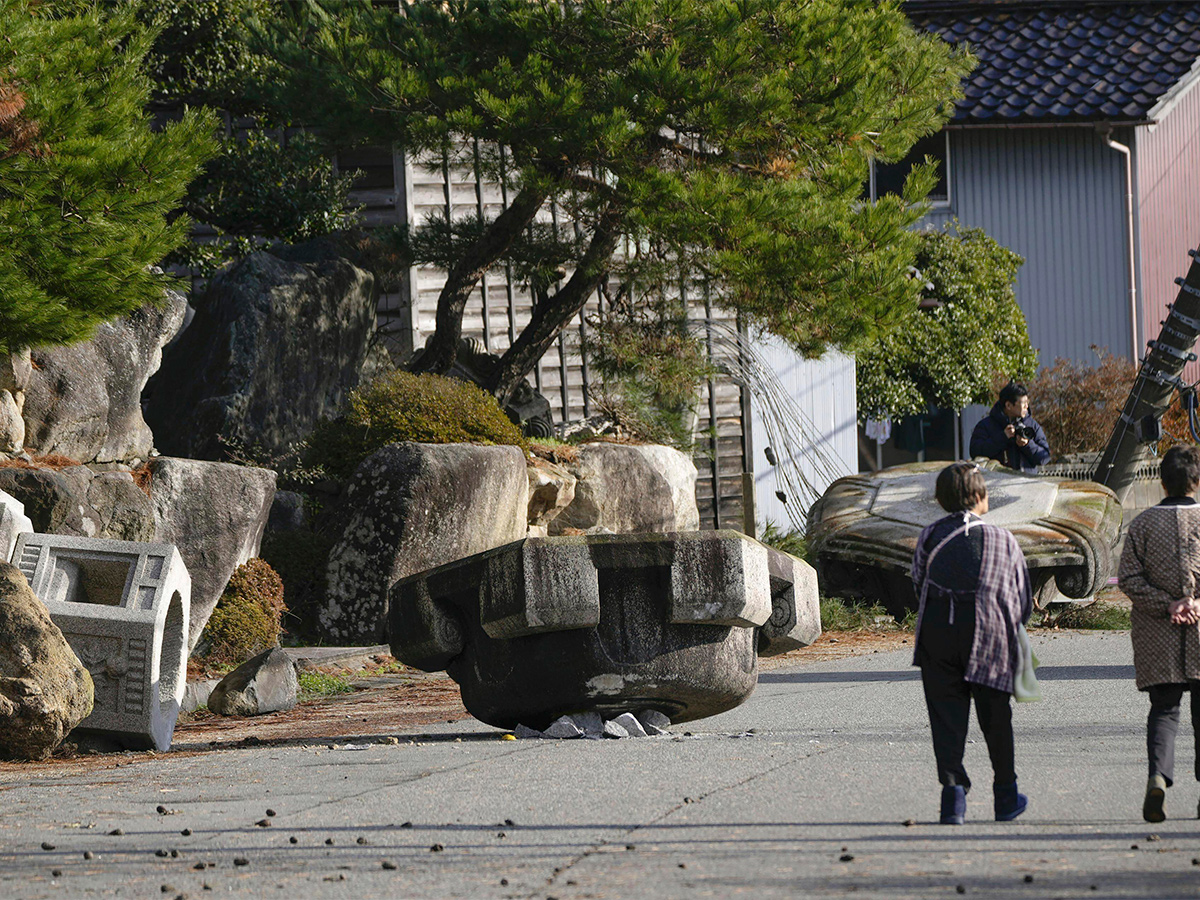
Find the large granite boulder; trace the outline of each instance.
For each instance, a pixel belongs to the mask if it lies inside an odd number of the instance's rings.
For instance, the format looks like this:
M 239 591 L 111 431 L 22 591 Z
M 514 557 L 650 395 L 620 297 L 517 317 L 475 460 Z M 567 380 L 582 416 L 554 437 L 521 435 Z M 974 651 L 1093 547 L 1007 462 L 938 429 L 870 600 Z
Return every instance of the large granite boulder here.
M 327 603 L 317 614 L 322 635 L 332 643 L 379 644 L 386 636 L 389 589 L 398 579 L 523 538 L 527 531 L 529 485 L 524 452 L 516 446 L 398 443 L 384 447 L 362 462 L 349 483 L 344 500 L 344 525 L 329 557 Z
M 140 541 L 152 541 L 155 533 L 154 511 L 149 496 L 137 486 L 130 472 L 120 471 L 98 472 L 86 466 L 74 466 L 59 470 L 47 468 L 0 466 L 0 490 L 14 497 L 24 505 L 24 512 L 32 522 L 32 531 L 82 537 Z
M 142 415 L 141 394 L 150 376 L 159 368 L 163 347 L 175 334 L 183 322 L 187 304 L 182 294 L 167 290 L 162 304 L 145 307 L 100 326 L 92 339 L 67 346 L 35 349 L 22 409 L 25 426 L 24 444 L 42 455 L 57 454 L 84 462 L 129 461 L 149 457 L 154 438 Z
M 699 513 L 695 495 L 696 469 L 690 457 L 674 448 L 658 445 L 639 445 L 605 442 L 593 442 L 579 446 L 577 460 L 563 464 L 577 478 L 574 501 L 549 523 L 549 535 L 569 533 L 568 529 L 617 533 L 655 533 L 698 530 Z
M 40 759 L 48 756 L 74 727 L 92 712 L 94 695 L 92 678 L 69 646 L 59 628 L 53 623 L 45 606 L 32 592 L 24 575 L 14 566 L 0 562 L 0 757 L 23 759 Z
M 222 459 L 222 439 L 272 452 L 284 452 L 291 444 L 308 436 L 320 418 L 334 416 L 348 392 L 358 384 L 365 370 L 378 364 L 371 344 L 377 315 L 374 276 L 343 259 L 330 259 L 314 253 L 315 261 L 302 261 L 302 254 L 286 261 L 264 251 L 250 255 L 212 279 L 204 295 L 196 301 L 195 318 L 167 353 L 147 405 L 147 416 L 163 453 L 189 458 Z
M 576 478 L 561 465 L 533 455 L 528 461 L 529 496 L 528 521 L 531 536 L 546 536 L 549 523 L 573 502 L 575 495 Z
M 157 457 L 150 462 L 150 494 L 155 520 L 155 540 L 177 546 L 191 576 L 191 595 L 188 651 L 193 649 L 231 576 L 238 566 L 257 555 L 274 496 L 276 473 L 270 470 L 206 461 Z

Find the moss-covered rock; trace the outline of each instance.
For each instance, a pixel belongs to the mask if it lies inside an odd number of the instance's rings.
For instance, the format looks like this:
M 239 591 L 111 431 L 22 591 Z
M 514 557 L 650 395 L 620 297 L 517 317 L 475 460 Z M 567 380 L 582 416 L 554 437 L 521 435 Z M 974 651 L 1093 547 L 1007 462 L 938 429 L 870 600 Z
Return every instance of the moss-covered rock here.
M 282 632 L 282 617 L 287 608 L 284 601 L 284 583 L 272 567 L 261 559 L 255 558 L 238 567 L 212 613 L 200 640 L 198 650 L 211 666 L 239 663 L 277 644 Z
M 527 443 L 518 426 L 510 421 L 493 397 L 474 384 L 436 375 L 395 371 L 352 391 L 343 412 L 336 420 L 323 422 L 310 437 L 306 461 L 310 465 L 320 465 L 332 477 L 342 480 L 348 478 L 365 458 L 386 445 L 399 442 L 442 444 L 449 443 L 474 443 L 519 446 L 527 450 Z

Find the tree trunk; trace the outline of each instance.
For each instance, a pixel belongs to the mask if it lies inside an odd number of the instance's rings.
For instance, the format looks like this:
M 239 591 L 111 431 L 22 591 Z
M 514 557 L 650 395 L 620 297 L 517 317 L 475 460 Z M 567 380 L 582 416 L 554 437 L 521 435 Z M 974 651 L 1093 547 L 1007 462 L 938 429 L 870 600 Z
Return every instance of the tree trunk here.
M 423 352 L 414 365 L 416 371 L 446 374 L 454 364 L 462 332 L 462 321 L 466 305 L 477 284 L 484 274 L 511 246 L 533 219 L 547 197 L 546 193 L 525 187 L 521 189 L 501 215 L 489 225 L 480 238 L 449 270 L 446 282 L 439 296 L 435 331 L 426 344 Z
M 621 213 L 611 204 L 601 216 L 588 247 L 567 284 L 533 310 L 532 318 L 499 362 L 486 387 L 499 401 L 502 406 L 508 403 L 524 378 L 530 373 L 561 331 L 583 307 L 608 270 L 610 259 L 618 244 L 621 233 Z

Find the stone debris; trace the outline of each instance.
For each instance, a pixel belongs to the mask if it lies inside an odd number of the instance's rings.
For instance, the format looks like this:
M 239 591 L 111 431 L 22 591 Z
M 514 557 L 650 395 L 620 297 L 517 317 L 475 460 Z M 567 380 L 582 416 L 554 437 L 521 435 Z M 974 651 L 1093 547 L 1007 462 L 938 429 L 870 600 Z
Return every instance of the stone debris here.
M 618 725 L 625 730 L 629 737 L 644 737 L 648 736 L 638 719 L 632 713 L 623 713 L 614 719 L 613 723 Z
M 543 732 L 521 724 L 517 725 L 510 736 L 519 739 L 547 738 L 552 739 L 647 737 L 670 734 L 665 728 L 670 725 L 670 719 L 657 710 L 645 709 L 635 714 L 626 712 L 607 720 L 594 711 L 561 716 Z
M 670 718 L 657 710 L 651 709 L 643 709 L 636 714 L 636 718 L 648 735 L 664 734 L 671 723 Z
M 583 736 L 585 732 L 573 721 L 572 717 L 564 715 L 559 718 L 546 729 L 543 733 L 544 737 L 564 739 L 575 738 Z
M 620 738 L 629 737 L 629 733 L 621 724 L 614 720 L 607 720 L 604 726 L 604 735 L 607 737 Z

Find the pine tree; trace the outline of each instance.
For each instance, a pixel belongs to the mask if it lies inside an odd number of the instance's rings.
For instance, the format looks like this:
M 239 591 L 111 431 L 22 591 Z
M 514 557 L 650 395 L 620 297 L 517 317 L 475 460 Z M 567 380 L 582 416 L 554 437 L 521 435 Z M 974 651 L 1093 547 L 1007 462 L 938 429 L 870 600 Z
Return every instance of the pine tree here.
M 904 196 L 863 203 L 861 193 L 870 160 L 898 161 L 918 137 L 937 130 L 948 117 L 970 60 L 934 37 L 916 33 L 894 0 L 465 0 L 403 2 L 399 11 L 381 5 L 314 0 L 294 6 L 283 26 L 267 30 L 282 76 L 273 81 L 281 107 L 298 109 L 331 140 L 396 143 L 408 150 L 474 154 L 470 138 L 482 141 L 484 172 L 509 184 L 508 207 L 487 222 L 429 223 L 434 240 L 411 235 L 418 261 L 441 262 L 449 271 L 433 334 L 418 365 L 442 373 L 454 363 L 466 303 L 484 270 L 508 258 L 522 265 L 539 297 L 532 320 L 503 357 L 487 387 L 505 400 L 601 282 L 617 277 L 643 285 L 681 266 L 720 285 L 723 301 L 811 355 L 831 345 L 854 350 L 879 335 L 917 304 L 917 288 L 905 275 L 919 239 L 907 229 L 920 217 L 933 172 L 922 166 L 911 176 Z M 574 244 L 542 242 L 543 255 L 534 258 L 529 226 L 553 199 L 582 226 Z M 615 253 L 626 238 L 644 251 L 629 271 Z M 555 287 L 552 273 L 560 266 L 572 273 Z
M 192 110 L 157 131 L 145 111 L 151 85 L 141 66 L 155 33 L 139 25 L 127 6 L 0 0 L 0 193 L 0 346 L 8 348 L 67 343 L 88 337 L 98 324 L 150 302 L 162 301 L 165 278 L 149 269 L 188 238 L 187 218 L 172 215 L 188 185 L 212 150 L 212 121 Z

